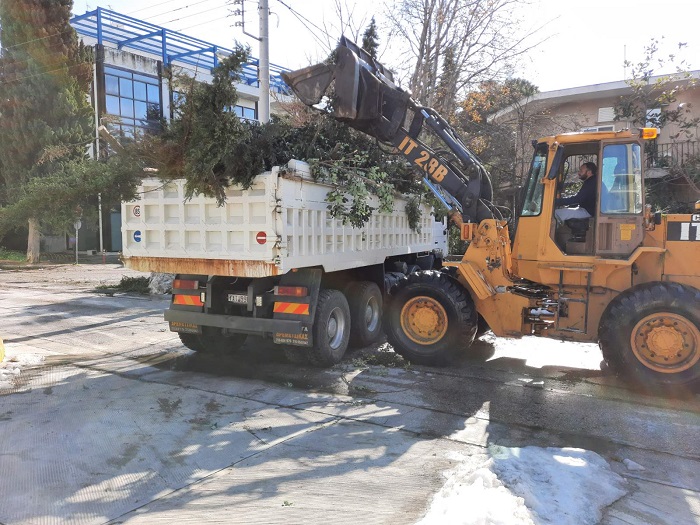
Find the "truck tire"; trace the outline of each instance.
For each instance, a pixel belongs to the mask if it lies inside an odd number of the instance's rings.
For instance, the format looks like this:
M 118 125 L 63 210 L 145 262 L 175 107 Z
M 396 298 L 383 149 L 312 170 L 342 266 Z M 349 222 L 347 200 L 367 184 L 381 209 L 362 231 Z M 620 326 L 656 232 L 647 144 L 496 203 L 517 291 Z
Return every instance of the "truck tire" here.
M 351 321 L 350 346 L 355 347 L 365 347 L 377 341 L 382 334 L 383 298 L 380 289 L 374 282 L 366 281 L 352 282 L 345 290 L 345 295 L 348 301 Z
M 178 333 L 180 339 L 182 344 L 189 349 L 197 352 L 201 350 L 201 345 L 200 341 L 199 334 L 182 333 Z
M 316 366 L 328 367 L 340 362 L 348 346 L 351 326 L 351 317 L 348 303 L 343 293 L 337 290 L 325 289 L 319 292 L 313 328 L 313 347 L 309 349 L 308 356 L 310 363 Z
M 700 384 L 700 291 L 680 284 L 659 282 L 643 285 L 628 291 L 615 298 L 606 309 L 599 327 L 599 344 L 605 360 L 613 371 L 628 378 L 635 383 L 660 386 L 694 386 Z
M 300 365 L 307 364 L 309 361 L 308 351 L 307 348 L 296 346 L 285 346 L 283 349 L 284 356 L 289 363 L 294 364 Z
M 467 349 L 474 340 L 477 327 L 477 314 L 472 299 L 463 287 L 443 273 L 433 270 L 413 273 L 397 286 L 386 309 L 385 330 L 389 342 L 397 353 L 412 362 L 417 364 L 442 366 L 450 363 L 456 354 Z
M 179 333 L 180 339 L 184 346 L 199 353 L 214 354 L 224 354 L 234 352 L 239 349 L 245 342 L 247 338 L 247 334 L 227 334 L 222 329 L 211 327 L 202 327 L 202 334 L 191 334 Z

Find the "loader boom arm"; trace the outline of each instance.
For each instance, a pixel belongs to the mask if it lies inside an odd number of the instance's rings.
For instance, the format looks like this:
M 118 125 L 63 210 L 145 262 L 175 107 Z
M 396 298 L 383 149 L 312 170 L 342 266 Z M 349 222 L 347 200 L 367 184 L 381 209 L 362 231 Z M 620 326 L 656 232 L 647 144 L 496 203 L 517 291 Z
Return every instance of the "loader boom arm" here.
M 320 64 L 283 74 L 284 80 L 304 103 L 330 113 L 334 118 L 395 148 L 423 177 L 424 182 L 451 213 L 458 212 L 463 222 L 477 222 L 494 216 L 489 207 L 493 194 L 490 176 L 475 154 L 469 150 L 446 120 L 433 109 L 419 105 L 409 94 L 394 84 L 391 72 L 355 44 L 343 37 L 334 54 L 334 62 Z M 418 138 L 425 129 L 446 146 L 446 150 L 434 150 Z

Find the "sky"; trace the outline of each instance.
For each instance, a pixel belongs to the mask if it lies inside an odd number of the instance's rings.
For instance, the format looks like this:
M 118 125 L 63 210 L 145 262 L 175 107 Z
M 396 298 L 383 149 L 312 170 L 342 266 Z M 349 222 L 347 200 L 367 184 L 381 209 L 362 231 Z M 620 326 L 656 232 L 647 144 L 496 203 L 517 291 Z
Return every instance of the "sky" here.
M 517 75 L 531 81 L 543 91 L 548 91 L 621 80 L 630 75 L 623 65 L 626 58 L 634 63 L 643 57 L 643 48 L 654 38 L 663 38 L 662 53 L 677 52 L 679 41 L 687 44 L 685 53 L 691 69 L 700 69 L 700 61 L 693 63 L 692 58 L 700 49 L 700 33 L 695 26 L 700 12 L 700 3 L 696 0 L 667 0 L 663 2 L 643 0 L 587 0 L 583 2 L 556 0 L 530 0 L 519 3 L 522 20 L 517 27 L 542 27 L 534 38 L 543 42 L 525 57 Z M 242 28 L 234 25 L 241 18 L 230 13 L 241 5 L 229 5 L 223 0 L 74 0 L 74 13 L 80 14 L 99 6 L 193 36 L 224 47 L 232 47 L 235 41 L 251 45 L 253 55 L 258 56 L 257 41 L 243 34 Z M 270 59 L 272 63 L 294 69 L 325 58 L 334 42 L 341 33 L 335 8 L 336 0 L 268 0 L 270 11 Z M 380 37 L 386 33 L 382 27 L 386 6 L 395 4 L 389 0 L 346 0 L 353 7 L 356 26 L 364 28 L 374 15 L 380 28 Z M 257 0 L 245 0 L 246 32 L 258 34 Z M 394 38 L 388 50 L 384 49 L 382 59 L 388 67 L 402 51 L 401 43 Z

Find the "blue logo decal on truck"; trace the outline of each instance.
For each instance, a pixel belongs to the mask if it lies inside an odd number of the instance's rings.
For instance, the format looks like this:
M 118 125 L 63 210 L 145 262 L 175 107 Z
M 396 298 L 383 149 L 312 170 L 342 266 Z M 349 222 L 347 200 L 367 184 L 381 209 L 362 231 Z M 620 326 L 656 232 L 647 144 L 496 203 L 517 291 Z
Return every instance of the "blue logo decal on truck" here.
M 141 242 L 141 232 L 140 230 L 136 230 L 133 234 L 133 238 L 135 242 Z

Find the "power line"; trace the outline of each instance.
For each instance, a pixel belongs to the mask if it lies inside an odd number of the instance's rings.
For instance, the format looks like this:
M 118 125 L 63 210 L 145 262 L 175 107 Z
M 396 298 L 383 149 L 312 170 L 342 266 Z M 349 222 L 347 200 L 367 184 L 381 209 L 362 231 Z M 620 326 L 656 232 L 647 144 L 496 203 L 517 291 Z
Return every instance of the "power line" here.
M 5 47 L 0 48 L 3 52 L 4 51 L 20 46 L 39 41 L 54 37 L 55 36 L 59 36 L 72 30 L 71 28 L 52 34 L 48 35 L 44 37 L 34 39 L 22 42 Z
M 321 44 L 322 47 L 327 47 L 331 52 L 332 50 L 331 46 L 327 42 L 323 42 L 309 27 L 305 21 L 307 22 L 327 36 L 329 38 L 333 38 L 326 31 L 315 24 L 296 11 L 282 0 L 278 0 L 281 4 L 289 10 L 302 24 L 309 32 L 316 41 Z
M 160 13 L 143 18 L 142 20 L 146 21 L 151 19 L 156 18 L 165 14 L 169 14 L 178 11 L 191 8 L 192 7 L 203 3 L 213 1 L 211 0 L 200 0 L 194 3 Z
M 209 12 L 219 9 L 219 8 L 223 6 L 218 6 L 216 7 L 188 15 L 180 17 L 175 19 L 160 23 L 160 25 L 162 25 L 170 23 L 175 22 L 203 14 Z
M 133 14 L 157 7 L 163 5 L 172 3 L 172 0 L 167 0 L 157 4 L 151 5 L 131 12 L 130 16 L 134 15 Z

